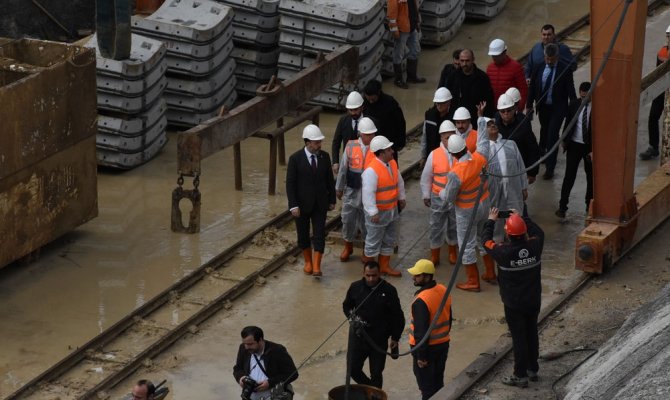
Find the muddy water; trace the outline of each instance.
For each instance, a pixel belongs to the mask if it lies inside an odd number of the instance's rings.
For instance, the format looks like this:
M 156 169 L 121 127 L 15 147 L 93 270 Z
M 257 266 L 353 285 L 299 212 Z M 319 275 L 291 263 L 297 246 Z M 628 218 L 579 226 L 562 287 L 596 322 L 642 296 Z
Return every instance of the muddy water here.
M 235 192 L 231 149 L 204 160 L 200 188 L 203 194 L 202 231 L 199 235 L 174 235 L 169 228 L 170 194 L 176 183 L 175 134 L 163 154 L 147 165 L 126 173 L 99 173 L 99 217 L 43 251 L 39 260 L 27 266 L 17 266 L 0 271 L 0 339 L 2 346 L 0 361 L 0 396 L 4 396 L 106 328 L 260 224 L 285 209 L 283 169 L 278 172 L 277 196 L 266 196 L 268 141 L 251 138 L 242 144 L 244 191 Z M 174 398 L 235 398 L 240 394 L 229 375 L 241 325 L 261 323 L 271 339 L 287 345 L 298 363 L 307 357 L 342 320 L 340 303 L 347 284 L 359 276 L 359 264 L 353 261 L 341 269 L 333 254 L 326 254 L 334 276 L 317 285 L 299 274 L 300 265 L 292 266 L 209 324 L 213 328 L 176 347 L 175 351 L 143 374 L 171 379 Z M 451 44 L 439 49 L 423 49 L 420 71 L 434 83 L 454 47 L 473 47 L 480 69 L 487 65 L 486 49 L 489 39 L 499 36 L 507 41 L 511 56 L 521 55 L 538 39 L 539 27 L 546 20 L 563 27 L 586 13 L 586 1 L 534 1 L 510 0 L 504 12 L 494 22 L 466 24 Z M 454 340 L 462 344 L 453 348 L 447 373 L 451 376 L 505 331 L 498 321 L 501 311 L 495 287 L 489 287 L 480 295 L 456 293 Z M 559 279 L 570 271 L 573 237 L 581 228 L 583 213 L 569 211 L 567 224 L 556 224 L 552 217 L 561 181 L 538 182 L 533 193 L 554 193 L 550 196 L 534 195 L 529 202 L 551 239 L 546 254 L 550 268 L 544 268 L 548 278 L 544 293 L 550 295 L 561 286 Z M 301 372 L 300 398 L 321 398 L 325 388 L 342 384 L 344 369 L 345 330 L 341 330 Z M 428 215 L 417 204 L 403 216 L 405 240 L 395 263 L 405 266 L 426 253 L 426 240 L 419 240 Z M 408 91 L 395 89 L 388 80 L 384 88 L 398 98 L 404 108 L 409 127 L 421 121 L 436 85 L 430 83 Z M 416 395 L 408 357 L 389 364 L 388 382 L 402 382 L 391 398 L 412 398 Z M 406 310 L 414 290 L 407 276 L 396 283 Z M 321 124 L 329 142 L 339 115 L 324 113 Z M 287 136 L 287 154 L 300 147 L 299 132 L 293 131 Z M 400 159 L 405 165 L 417 158 L 418 148 L 410 145 Z M 578 185 L 573 192 L 574 203 L 581 204 L 584 188 Z M 415 184 L 408 196 L 418 201 L 418 188 Z M 438 279 L 444 281 L 450 269 L 438 272 Z M 329 245 L 328 253 L 340 251 L 337 245 Z M 281 303 L 281 308 L 267 306 Z M 172 323 L 179 323 L 178 313 Z

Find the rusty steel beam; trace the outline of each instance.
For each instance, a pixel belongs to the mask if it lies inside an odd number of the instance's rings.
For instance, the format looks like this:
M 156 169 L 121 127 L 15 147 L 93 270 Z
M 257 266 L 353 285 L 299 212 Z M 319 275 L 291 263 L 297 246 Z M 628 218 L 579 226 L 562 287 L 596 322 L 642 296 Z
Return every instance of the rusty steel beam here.
M 323 57 L 291 79 L 284 81 L 280 89 L 263 97 L 258 96 L 235 108 L 222 117 L 217 117 L 178 135 L 177 141 L 178 151 L 178 173 L 188 176 L 194 176 L 201 173 L 201 161 L 212 154 L 240 142 L 265 126 L 277 120 L 289 112 L 296 109 L 329 87 L 341 81 L 351 83 L 356 80 L 358 72 L 358 51 L 356 47 L 343 46 Z
M 610 14 L 619 16 L 627 5 L 628 7 L 620 32 L 602 75 L 594 90 L 592 108 L 594 193 L 588 227 L 577 237 L 575 258 L 577 269 L 592 273 L 600 273 L 615 262 L 636 243 L 637 233 L 648 231 L 649 227 L 640 223 L 649 223 L 643 214 L 650 212 L 649 207 L 638 210 L 638 202 L 633 191 L 636 153 L 638 111 L 640 98 L 641 75 L 647 12 L 647 1 L 643 0 L 625 4 L 621 2 L 615 6 L 608 0 L 591 0 L 591 35 L 592 41 L 591 64 L 591 75 L 595 76 L 606 54 L 620 18 L 610 18 Z M 658 219 L 653 226 L 663 221 Z

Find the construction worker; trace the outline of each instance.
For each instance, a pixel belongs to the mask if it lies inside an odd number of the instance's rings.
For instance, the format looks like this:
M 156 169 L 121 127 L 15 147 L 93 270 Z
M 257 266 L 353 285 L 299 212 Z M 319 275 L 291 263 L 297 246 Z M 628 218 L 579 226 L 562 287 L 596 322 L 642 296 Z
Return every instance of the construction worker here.
M 441 248 L 445 241 L 445 233 L 448 246 L 449 261 L 452 265 L 456 263 L 458 253 L 455 212 L 453 205 L 449 204 L 445 207 L 438 193 L 446 186 L 448 173 L 456 161 L 449 153 L 447 149 L 448 137 L 456 133 L 456 128 L 451 121 L 447 120 L 442 122 L 439 128 L 441 143 L 439 147 L 431 152 L 425 163 L 421 177 L 420 183 L 424 205 L 431 208 L 431 215 L 429 220 L 430 232 L 430 238 L 431 260 L 435 267 L 439 265 Z
M 341 117 L 337 124 L 332 143 L 333 174 L 337 175 L 339 168 L 340 148 L 350 141 L 358 139 L 358 124 L 363 115 L 364 103 L 363 95 L 356 91 L 352 91 L 347 97 L 345 106 L 347 110 L 347 114 Z
M 443 308 L 431 330 L 431 323 L 438 313 L 439 307 L 447 292 L 447 287 L 434 281 L 435 268 L 432 262 L 426 259 L 419 259 L 412 268 L 407 270 L 412 276 L 414 286 L 421 288 L 415 294 L 414 300 L 411 306 L 411 317 L 409 339 L 409 344 L 413 351 L 413 369 L 421 395 L 422 400 L 428 400 L 444 386 L 444 374 L 449 348 L 450 339 L 449 335 L 452 321 L 451 302 L 451 295 L 448 296 Z M 427 334 L 429 339 L 418 346 Z
M 639 154 L 640 159 L 645 160 L 655 159 L 659 154 L 659 121 L 663 112 L 665 101 L 665 90 L 653 100 L 649 111 L 648 122 L 648 136 L 649 146 L 645 151 Z M 669 58 L 670 40 L 670 24 L 666 30 L 666 35 L 667 41 L 665 46 L 661 47 L 657 53 L 656 68 Z
M 362 200 L 365 213 L 365 219 L 367 232 L 365 242 L 363 262 L 372 261 L 377 255 L 381 272 L 391 276 L 401 276 L 400 272 L 390 268 L 390 258 L 396 243 L 396 225 L 399 213 L 406 205 L 404 185 L 404 181 L 397 168 L 397 164 L 393 158 L 393 143 L 383 136 L 375 136 L 370 143 L 370 149 L 376 156 L 362 174 Z
M 490 147 L 488 163 L 489 179 L 490 205 L 501 210 L 508 210 L 512 209 L 523 210 L 525 201 L 528 195 L 528 182 L 522 157 L 514 141 L 505 139 L 501 135 L 494 119 L 486 118 L 478 118 L 479 130 L 486 130 L 489 139 Z M 513 99 L 504 93 L 499 99 L 497 106 L 503 109 L 513 106 Z M 495 238 L 499 240 L 503 239 L 503 224 L 501 220 L 496 226 Z M 495 273 L 493 267 L 490 275 L 481 276 L 484 281 L 495 282 Z
M 453 114 L 450 107 L 452 96 L 449 90 L 444 87 L 440 87 L 435 91 L 433 99 L 433 106 L 426 111 L 423 126 L 423 130 L 421 138 L 421 159 L 420 163 L 423 167 L 428 156 L 432 151 L 440 146 L 440 136 L 438 129 L 443 122 L 451 118 Z
M 539 343 L 537 325 L 541 304 L 541 254 L 543 249 L 544 233 L 541 228 L 531 221 L 527 216 L 523 219 L 515 209 L 505 222 L 505 230 L 508 240 L 501 243 L 493 240 L 493 234 L 499 210 L 493 206 L 489 212 L 488 219 L 485 223 L 482 238 L 485 250 L 494 258 L 498 266 L 498 278 L 501 299 L 504 305 L 505 318 L 512 336 L 514 356 L 514 375 L 503 378 L 502 383 L 513 386 L 528 387 L 528 380 L 538 381 L 538 369 Z
M 476 249 L 481 242 L 476 239 L 480 236 L 489 206 L 489 199 L 488 182 L 482 180 L 480 176 L 489 156 L 489 145 L 487 135 L 483 132 L 478 134 L 477 151 L 473 153 L 468 151 L 465 140 L 459 135 L 451 135 L 448 140 L 447 148 L 450 154 L 458 161 L 447 174 L 447 185 L 440 193 L 440 197 L 446 206 L 453 203 L 455 208 L 458 244 L 459 248 L 465 247 L 462 259 L 468 281 L 455 285 L 460 289 L 468 291 L 479 292 L 480 288 Z M 485 276 L 489 281 L 491 274 L 495 274 L 493 260 L 485 254 L 483 258 L 486 268 Z M 479 204 L 475 215 L 474 208 L 480 190 Z M 473 225 L 470 235 L 466 237 L 468 226 L 471 222 Z
M 298 246 L 302 249 L 304 260 L 304 273 L 318 278 L 322 276 L 321 268 L 321 262 L 325 247 L 325 224 L 328 211 L 335 208 L 336 201 L 335 184 L 328 153 L 320 149 L 324 136 L 318 126 L 309 123 L 303 130 L 304 147 L 290 156 L 287 167 L 286 184 L 286 191 L 288 199 L 288 207 L 296 222 Z M 310 223 L 312 228 L 312 238 L 310 244 Z M 314 250 L 312 255 L 312 245 Z
M 418 66 L 418 57 L 420 50 L 418 33 L 420 29 L 421 18 L 419 12 L 419 5 L 417 0 L 387 0 L 387 10 L 388 26 L 394 41 L 393 52 L 393 64 L 395 76 L 394 84 L 400 88 L 407 89 L 408 87 L 407 83 L 425 83 L 426 79 L 418 76 L 417 72 Z M 409 51 L 407 53 L 407 81 L 403 78 L 402 62 L 405 57 L 405 50 L 406 46 Z
M 359 138 L 348 142 L 345 148 L 342 158 L 336 182 L 336 197 L 343 201 L 341 213 L 342 227 L 342 234 L 344 242 L 344 247 L 339 259 L 344 262 L 348 260 L 353 251 L 353 242 L 359 230 L 363 239 L 366 235 L 365 218 L 361 196 L 362 179 L 361 175 L 375 157 L 369 149 L 370 143 L 377 131 L 376 126 L 370 118 L 362 117 L 358 125 L 359 133 Z
M 532 129 L 531 118 L 519 111 L 514 100 L 514 94 L 511 87 L 508 91 L 511 93 L 514 104 L 505 108 L 499 108 L 495 116 L 496 124 L 503 139 L 513 140 L 516 144 L 520 152 L 526 167 L 529 167 L 537 162 L 540 158 L 540 149 L 535 135 Z M 539 172 L 539 164 L 527 171 L 528 183 L 530 184 L 534 183 Z M 504 102 L 499 105 L 508 105 L 508 102 Z
M 459 107 L 455 112 L 453 118 L 454 123 L 460 136 L 465 140 L 468 151 L 475 152 L 477 148 L 477 138 L 478 134 L 477 130 L 472 129 L 471 119 L 471 115 L 467 108 L 463 107 Z

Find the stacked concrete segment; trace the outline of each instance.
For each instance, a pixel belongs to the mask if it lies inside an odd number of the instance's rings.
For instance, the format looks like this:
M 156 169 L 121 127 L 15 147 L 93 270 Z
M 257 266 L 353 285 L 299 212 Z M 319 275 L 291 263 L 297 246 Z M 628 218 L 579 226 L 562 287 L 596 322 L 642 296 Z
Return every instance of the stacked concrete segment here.
M 385 32 L 384 20 L 385 14 L 381 1 L 375 0 L 343 0 L 336 2 L 325 0 L 280 0 L 280 50 L 278 75 L 281 80 L 290 79 L 298 72 L 312 64 L 319 52 L 326 54 L 343 45 L 357 46 L 359 51 L 359 71 L 357 85 L 334 85 L 312 100 L 313 103 L 334 108 L 338 107 L 349 92 L 357 87 L 362 88 L 368 81 L 379 78 L 381 67 L 381 58 L 384 51 L 383 36 Z
M 465 12 L 467 17 L 470 18 L 484 20 L 491 20 L 501 12 L 506 4 L 508 0 L 465 0 Z
M 166 47 L 159 41 L 133 34 L 130 59 L 116 60 L 104 58 L 100 53 L 95 34 L 84 47 L 95 48 L 96 52 L 98 116 L 96 142 L 98 164 L 121 169 L 131 169 L 152 159 L 163 147 L 167 142 L 166 129 L 167 122 L 165 101 L 163 95 L 167 82 L 165 75 L 167 68 Z
M 266 83 L 277 73 L 277 64 L 279 53 L 279 0 L 216 0 L 234 9 L 233 26 L 234 31 L 233 38 L 234 49 L 232 55 L 236 63 L 235 73 L 237 80 L 236 89 L 238 94 L 248 96 L 254 96 L 259 85 Z
M 422 20 L 421 29 L 421 43 L 426 45 L 439 46 L 448 42 L 459 30 L 465 18 L 465 0 L 425 0 L 421 6 L 420 11 Z
M 132 22 L 134 32 L 162 41 L 166 45 L 167 77 L 167 86 L 164 94 L 167 105 L 167 119 L 170 124 L 188 127 L 199 124 L 217 115 L 222 105 L 229 109 L 237 99 L 235 71 L 235 62 L 232 57 L 233 45 L 233 10 L 229 7 L 211 0 L 168 0 L 156 12 L 145 18 L 134 16 Z

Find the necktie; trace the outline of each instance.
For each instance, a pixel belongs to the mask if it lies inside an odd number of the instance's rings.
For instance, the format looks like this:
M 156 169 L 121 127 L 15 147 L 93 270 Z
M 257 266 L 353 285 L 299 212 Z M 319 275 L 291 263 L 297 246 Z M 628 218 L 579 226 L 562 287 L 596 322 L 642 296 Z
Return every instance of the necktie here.
M 584 143 L 587 143 L 589 139 L 588 132 L 588 102 L 584 107 L 583 109 L 581 122 L 582 132 L 582 136 Z
M 357 126 L 358 128 L 358 125 L 359 119 L 355 119 L 357 120 L 354 120 L 354 130 L 353 128 L 354 133 L 354 137 L 358 137 L 359 136 Z
M 546 100 L 546 104 L 552 104 L 552 95 L 553 81 L 555 69 L 553 65 L 549 65 L 549 74 L 546 81 L 545 86 L 547 94 Z
M 315 173 L 316 173 L 317 169 L 317 165 L 315 155 L 311 155 L 311 164 L 312 172 Z

